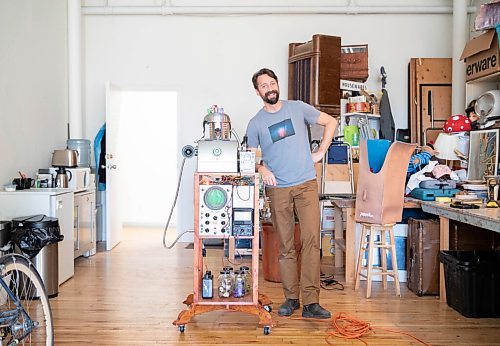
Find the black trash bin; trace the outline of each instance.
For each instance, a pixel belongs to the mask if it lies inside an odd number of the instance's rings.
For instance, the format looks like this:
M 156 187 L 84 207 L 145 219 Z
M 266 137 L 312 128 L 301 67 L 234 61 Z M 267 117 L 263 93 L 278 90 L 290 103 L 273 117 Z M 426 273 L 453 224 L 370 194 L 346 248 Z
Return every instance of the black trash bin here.
M 500 317 L 500 251 L 450 251 L 440 251 L 440 260 L 444 266 L 446 296 L 448 305 L 462 314 L 463 316 L 471 318 L 496 318 Z
M 59 223 L 57 218 L 53 218 L 42 215 L 33 215 L 35 216 L 20 217 L 12 220 L 12 239 L 16 247 L 16 252 L 20 252 L 31 260 L 40 275 L 45 286 L 47 293 L 50 298 L 58 296 L 58 242 L 64 238 L 60 233 Z M 37 292 L 33 292 L 33 296 L 38 296 Z

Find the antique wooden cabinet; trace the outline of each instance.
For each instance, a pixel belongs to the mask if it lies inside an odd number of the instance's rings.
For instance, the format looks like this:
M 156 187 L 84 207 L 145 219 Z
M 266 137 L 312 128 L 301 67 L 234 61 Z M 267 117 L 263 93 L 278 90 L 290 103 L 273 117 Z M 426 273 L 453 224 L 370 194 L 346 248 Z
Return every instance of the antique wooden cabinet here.
M 301 100 L 331 115 L 340 115 L 340 95 L 341 37 L 322 35 L 317 34 L 313 36 L 311 41 L 300 43 L 290 43 L 289 48 L 288 99 L 293 100 Z

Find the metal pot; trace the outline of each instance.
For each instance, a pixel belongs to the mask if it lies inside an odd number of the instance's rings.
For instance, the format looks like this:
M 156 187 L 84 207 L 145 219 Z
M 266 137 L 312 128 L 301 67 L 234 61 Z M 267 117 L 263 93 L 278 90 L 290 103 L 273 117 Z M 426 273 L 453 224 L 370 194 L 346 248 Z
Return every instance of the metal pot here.
M 57 167 L 75 167 L 77 166 L 77 162 L 78 152 L 75 150 L 63 149 L 65 150 L 54 150 L 52 157 L 52 166 Z

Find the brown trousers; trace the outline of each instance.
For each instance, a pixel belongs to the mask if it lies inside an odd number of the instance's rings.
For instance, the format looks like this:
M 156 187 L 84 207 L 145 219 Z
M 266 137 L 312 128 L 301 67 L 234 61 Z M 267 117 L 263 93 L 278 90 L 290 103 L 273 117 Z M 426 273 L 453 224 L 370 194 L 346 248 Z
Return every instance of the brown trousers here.
M 299 299 L 300 291 L 302 295 L 302 303 L 305 305 L 319 302 L 320 282 L 320 217 L 319 200 L 316 180 L 311 180 L 301 184 L 290 187 L 266 187 L 266 193 L 271 202 L 271 214 L 273 225 L 279 236 L 279 260 L 280 272 L 285 298 L 290 299 Z M 294 244 L 294 228 L 295 224 L 294 209 L 298 217 L 300 229 L 300 236 L 302 245 L 301 252 L 300 285 L 299 284 L 297 255 Z

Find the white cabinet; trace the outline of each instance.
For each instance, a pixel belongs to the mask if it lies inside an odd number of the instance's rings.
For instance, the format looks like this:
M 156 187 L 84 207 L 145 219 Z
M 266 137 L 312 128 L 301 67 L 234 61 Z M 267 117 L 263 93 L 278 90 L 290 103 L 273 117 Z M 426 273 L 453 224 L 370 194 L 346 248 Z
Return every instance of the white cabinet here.
M 63 241 L 58 243 L 58 267 L 59 285 L 74 276 L 74 242 L 73 238 L 74 202 L 74 194 L 70 189 L 32 189 L 10 192 L 0 191 L 0 220 L 12 220 L 13 218 L 41 214 L 58 218 L 61 233 L 64 237 Z
M 74 258 L 81 256 L 89 256 L 95 254 L 96 248 L 96 216 L 95 195 L 95 191 L 87 191 L 85 192 L 76 193 L 74 197 Z

